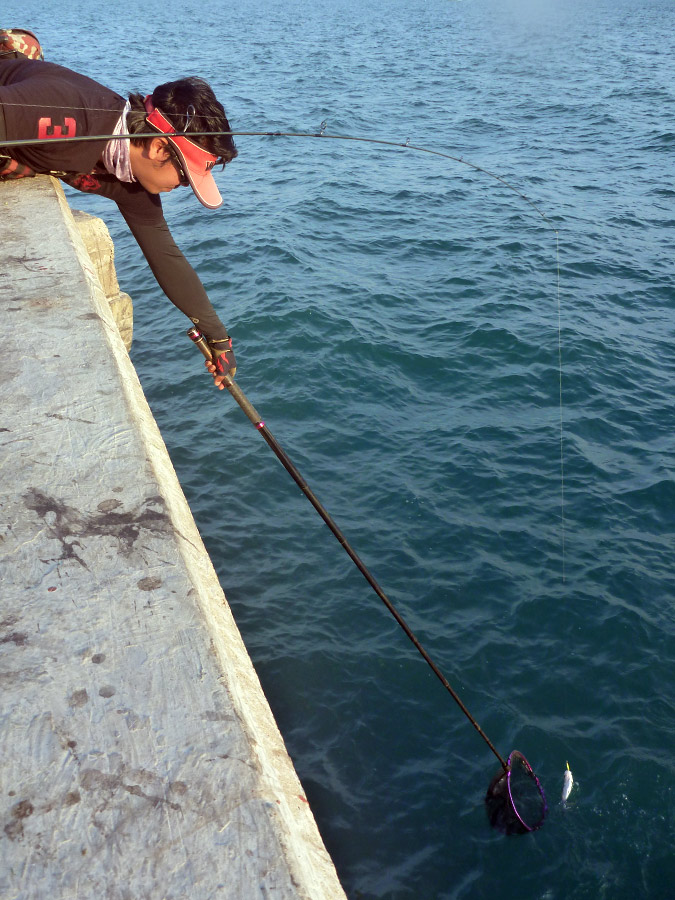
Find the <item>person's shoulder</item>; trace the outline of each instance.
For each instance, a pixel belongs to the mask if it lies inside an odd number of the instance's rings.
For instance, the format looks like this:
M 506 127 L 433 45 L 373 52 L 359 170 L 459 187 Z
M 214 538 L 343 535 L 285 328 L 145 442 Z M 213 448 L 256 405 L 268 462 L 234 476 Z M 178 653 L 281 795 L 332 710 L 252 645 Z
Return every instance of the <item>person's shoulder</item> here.
M 40 68 L 34 68 L 46 65 L 42 61 L 32 60 L 22 56 L 16 57 L 8 57 L 0 58 L 0 85 L 8 85 L 25 79 L 41 72 Z
M 124 105 L 125 99 L 116 92 L 96 80 L 73 69 L 51 61 L 37 60 L 24 58 L 0 61 L 0 83 L 8 84 L 22 82 L 26 82 L 42 89 L 61 90 L 65 87 L 76 90 L 81 93 L 94 94 L 100 98 L 105 95 L 108 102 L 108 107 Z

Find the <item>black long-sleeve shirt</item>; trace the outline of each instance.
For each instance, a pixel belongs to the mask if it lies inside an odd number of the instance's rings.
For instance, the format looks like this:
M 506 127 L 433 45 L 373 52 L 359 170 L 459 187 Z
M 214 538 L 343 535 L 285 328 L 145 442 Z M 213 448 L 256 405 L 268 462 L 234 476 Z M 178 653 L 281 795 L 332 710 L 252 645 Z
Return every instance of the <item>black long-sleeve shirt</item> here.
M 37 173 L 52 174 L 79 190 L 108 197 L 116 203 L 164 293 L 193 323 L 198 324 L 210 341 L 227 338 L 227 330 L 218 317 L 198 276 L 175 243 L 165 220 L 159 196 L 151 194 L 137 182 L 123 182 L 107 172 L 101 161 L 106 141 L 54 142 L 48 138 L 111 134 L 125 106 L 124 98 L 93 80 L 53 63 L 24 59 L 0 59 L 0 118 L 4 117 L 6 140 L 45 138 L 41 144 L 0 148 L 0 155 L 8 156 Z

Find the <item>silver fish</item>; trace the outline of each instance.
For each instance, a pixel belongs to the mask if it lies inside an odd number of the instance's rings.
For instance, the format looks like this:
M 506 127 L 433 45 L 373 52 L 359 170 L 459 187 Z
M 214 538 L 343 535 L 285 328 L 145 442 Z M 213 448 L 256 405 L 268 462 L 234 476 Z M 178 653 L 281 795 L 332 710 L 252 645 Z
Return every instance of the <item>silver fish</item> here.
M 569 766 L 569 762 L 567 762 L 567 768 L 564 774 L 563 786 L 562 791 L 562 802 L 565 803 L 569 796 L 572 790 L 574 783 L 573 776 Z

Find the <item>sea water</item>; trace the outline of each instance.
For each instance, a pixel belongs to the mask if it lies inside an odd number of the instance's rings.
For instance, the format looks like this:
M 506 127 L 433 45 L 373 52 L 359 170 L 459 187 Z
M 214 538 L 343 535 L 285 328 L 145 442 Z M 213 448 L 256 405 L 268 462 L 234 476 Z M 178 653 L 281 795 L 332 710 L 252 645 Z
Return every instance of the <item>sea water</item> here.
M 516 747 L 530 760 L 548 795 L 549 819 L 535 835 L 507 838 L 489 828 L 482 801 L 497 762 L 232 400 L 211 388 L 199 355 L 183 335 L 188 322 L 164 298 L 113 206 L 70 191 L 71 203 L 105 218 L 115 238 L 119 279 L 135 304 L 134 363 L 349 900 L 667 898 L 673 893 L 675 450 L 674 258 L 675 254 L 675 4 L 670 0 L 522 0 L 344 0 L 241 0 L 236 4 L 168 0 L 98 4 L 6 3 L 4 25 L 34 28 L 48 56 L 126 93 L 189 74 L 206 76 L 224 101 L 235 130 L 308 132 L 365 137 L 430 148 L 487 170 L 408 148 L 321 139 L 239 137 L 239 158 L 216 176 L 225 201 L 219 212 L 206 211 L 184 190 L 164 199 L 167 220 L 235 339 L 239 384 L 502 755 Z M 576 785 L 565 807 L 559 798 L 567 759 Z

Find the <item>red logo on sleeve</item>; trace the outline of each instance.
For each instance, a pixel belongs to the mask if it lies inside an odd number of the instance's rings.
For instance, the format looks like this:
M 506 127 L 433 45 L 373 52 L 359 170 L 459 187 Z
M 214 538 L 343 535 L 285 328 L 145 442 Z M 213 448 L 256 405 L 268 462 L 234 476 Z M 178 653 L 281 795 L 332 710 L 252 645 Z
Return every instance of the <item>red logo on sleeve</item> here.
M 68 182 L 77 189 L 84 192 L 92 192 L 100 189 L 101 185 L 98 179 L 92 174 L 78 174 L 73 180 Z
M 43 117 L 38 120 L 38 138 L 42 139 L 66 138 L 76 136 L 76 119 L 69 117 L 64 118 L 63 125 L 54 125 L 51 118 Z

